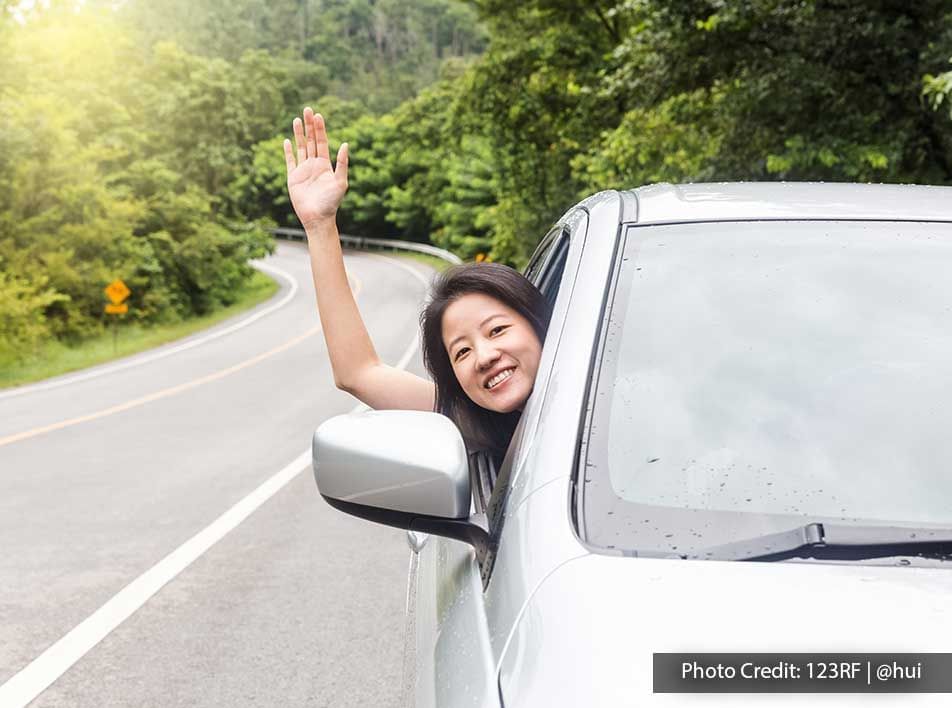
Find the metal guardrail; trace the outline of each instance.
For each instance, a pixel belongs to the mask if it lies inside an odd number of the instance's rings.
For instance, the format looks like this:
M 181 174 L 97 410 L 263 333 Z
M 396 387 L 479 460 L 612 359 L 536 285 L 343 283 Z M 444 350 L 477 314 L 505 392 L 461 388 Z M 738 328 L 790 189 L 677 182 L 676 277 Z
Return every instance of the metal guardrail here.
M 350 236 L 341 234 L 340 239 L 342 244 L 351 248 L 362 249 L 378 248 L 396 250 L 403 250 L 421 253 L 437 257 L 456 265 L 461 264 L 462 260 L 457 256 L 450 252 L 431 245 L 398 240 L 382 239 Z M 307 241 L 304 229 L 282 228 L 271 229 L 271 233 L 277 237 L 287 238 L 293 240 Z

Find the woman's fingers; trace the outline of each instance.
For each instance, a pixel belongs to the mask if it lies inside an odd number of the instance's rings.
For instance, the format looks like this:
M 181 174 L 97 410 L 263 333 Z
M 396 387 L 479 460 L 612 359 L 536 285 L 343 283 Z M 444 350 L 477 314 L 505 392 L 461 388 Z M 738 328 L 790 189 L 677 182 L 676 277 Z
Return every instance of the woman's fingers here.
M 310 107 L 306 107 L 303 112 L 304 120 L 304 125 L 306 141 L 306 153 L 308 158 L 317 156 L 315 140 L 314 113 Z
M 320 157 L 330 160 L 326 130 L 323 118 L 320 114 L 315 114 L 309 106 L 303 110 L 303 118 L 294 118 L 292 126 L 296 148 L 296 164 L 290 140 L 285 140 L 284 147 L 287 168 L 289 173 L 297 166 L 309 158 Z M 338 167 L 334 174 L 346 182 L 347 172 L 347 155 L 346 144 L 342 144 L 341 148 L 338 153 Z
M 317 157 L 323 157 L 330 160 L 327 137 L 324 120 L 321 114 L 316 114 L 313 116 L 314 126 L 314 134 L 316 142 Z
M 291 142 L 289 139 L 285 139 L 283 143 L 286 164 L 288 175 L 295 169 L 296 165 Z
M 337 154 L 337 158 L 336 167 L 334 172 L 336 179 L 346 187 L 347 185 L 349 154 L 349 148 L 347 142 L 341 144 Z
M 300 118 L 294 118 L 292 125 L 297 151 L 297 157 L 298 165 L 305 161 L 307 157 L 305 136 L 302 122 Z

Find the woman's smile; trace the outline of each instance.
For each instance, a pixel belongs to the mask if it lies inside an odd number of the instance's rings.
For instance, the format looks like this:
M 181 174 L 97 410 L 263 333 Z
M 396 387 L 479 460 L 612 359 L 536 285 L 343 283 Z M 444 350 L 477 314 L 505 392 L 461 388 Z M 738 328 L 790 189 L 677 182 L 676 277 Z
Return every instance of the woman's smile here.
M 492 377 L 486 384 L 486 388 L 490 390 L 495 390 L 511 377 L 515 371 L 515 367 L 506 369 Z

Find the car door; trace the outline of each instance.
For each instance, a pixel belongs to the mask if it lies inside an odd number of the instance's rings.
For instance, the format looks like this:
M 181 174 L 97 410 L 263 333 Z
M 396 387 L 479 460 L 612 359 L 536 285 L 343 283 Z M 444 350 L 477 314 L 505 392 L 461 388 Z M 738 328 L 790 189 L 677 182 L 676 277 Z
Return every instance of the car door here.
M 422 707 L 468 705 L 499 705 L 495 667 L 498 659 L 494 654 L 484 603 L 484 568 L 480 568 L 470 546 L 454 540 L 410 532 L 408 536 L 411 548 L 411 566 L 407 600 L 408 617 L 405 665 L 405 696 L 407 704 Z M 551 305 L 555 302 L 566 267 L 571 241 L 584 237 L 585 213 L 568 214 L 541 240 L 525 272 L 528 279 L 538 286 Z M 474 514 L 485 514 L 484 504 L 495 483 L 496 471 L 484 461 L 473 468 Z M 546 375 L 540 368 L 538 381 Z

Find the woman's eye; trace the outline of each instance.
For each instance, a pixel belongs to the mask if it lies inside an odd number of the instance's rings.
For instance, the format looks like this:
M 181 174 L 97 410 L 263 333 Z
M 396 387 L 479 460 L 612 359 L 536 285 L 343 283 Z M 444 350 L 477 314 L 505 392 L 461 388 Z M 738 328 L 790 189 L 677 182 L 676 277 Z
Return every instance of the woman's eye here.
M 490 334 L 491 336 L 495 336 L 496 333 L 502 331 L 506 329 L 506 328 L 507 327 L 499 325 L 501 326 L 496 326 L 491 329 Z
M 454 361 L 458 361 L 467 351 L 468 353 L 468 348 L 461 348 L 461 349 L 457 351 L 456 355 L 454 357 Z

